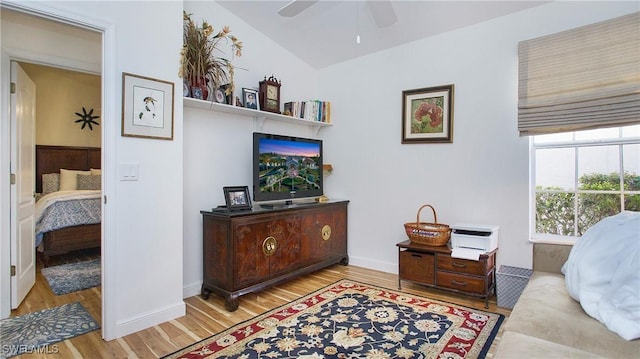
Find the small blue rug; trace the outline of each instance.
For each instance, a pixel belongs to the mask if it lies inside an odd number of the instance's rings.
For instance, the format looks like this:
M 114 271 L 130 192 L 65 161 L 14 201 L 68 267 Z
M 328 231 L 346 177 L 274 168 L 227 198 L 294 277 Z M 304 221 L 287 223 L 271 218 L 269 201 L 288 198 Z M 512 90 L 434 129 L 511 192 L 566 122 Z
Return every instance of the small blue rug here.
M 0 358 L 7 358 L 24 353 L 48 353 L 55 354 L 59 348 L 49 345 L 84 334 L 100 328 L 100 326 L 79 302 L 75 302 L 56 307 L 26 314 L 22 316 L 0 320 L 0 336 L 2 344 L 0 348 Z
M 98 258 L 93 260 L 43 268 L 42 273 L 47 280 L 53 292 L 57 295 L 61 295 L 98 286 L 101 284 L 101 260 Z

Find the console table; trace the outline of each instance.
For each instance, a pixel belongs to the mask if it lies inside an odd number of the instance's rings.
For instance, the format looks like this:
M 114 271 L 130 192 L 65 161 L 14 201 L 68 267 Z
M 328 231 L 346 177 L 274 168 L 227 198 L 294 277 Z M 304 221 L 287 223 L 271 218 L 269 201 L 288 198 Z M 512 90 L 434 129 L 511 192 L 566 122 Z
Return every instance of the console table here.
M 214 210 L 201 212 L 203 219 L 203 281 L 201 293 L 206 300 L 213 291 L 225 298 L 225 306 L 228 311 L 235 311 L 239 305 L 238 296 L 258 291 L 296 277 L 338 263 L 348 265 L 347 244 L 347 209 L 348 201 L 334 201 L 324 203 L 296 204 L 279 208 L 263 208 L 256 205 L 249 211 L 230 212 Z
M 413 243 L 409 240 L 397 244 L 399 252 L 399 273 L 398 286 L 401 290 L 401 281 L 406 280 L 420 284 L 483 298 L 485 302 L 485 308 L 488 308 L 488 298 L 495 290 L 495 260 L 497 249 L 481 255 L 478 261 L 455 258 L 451 257 L 451 250 L 446 246 L 430 246 Z

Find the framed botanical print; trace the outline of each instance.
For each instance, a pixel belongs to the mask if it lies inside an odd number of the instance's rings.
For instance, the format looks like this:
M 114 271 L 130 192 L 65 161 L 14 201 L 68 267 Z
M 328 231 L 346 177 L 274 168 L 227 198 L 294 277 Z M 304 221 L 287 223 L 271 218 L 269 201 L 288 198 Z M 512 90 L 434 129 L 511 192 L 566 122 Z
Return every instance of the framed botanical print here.
M 123 73 L 122 128 L 121 135 L 127 137 L 137 137 L 169 140 L 173 140 L 173 131 L 174 127 L 173 116 L 174 90 L 175 83 L 127 73 Z
M 402 143 L 453 143 L 453 106 L 454 84 L 441 86 L 409 90 L 403 91 L 402 112 Z

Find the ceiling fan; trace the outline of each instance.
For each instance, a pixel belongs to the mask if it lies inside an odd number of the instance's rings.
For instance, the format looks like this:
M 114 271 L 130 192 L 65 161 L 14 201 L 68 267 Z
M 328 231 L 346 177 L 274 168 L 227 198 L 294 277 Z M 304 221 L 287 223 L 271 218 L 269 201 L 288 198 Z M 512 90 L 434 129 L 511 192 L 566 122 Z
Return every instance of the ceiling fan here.
M 378 27 L 387 27 L 397 22 L 397 17 L 390 0 L 377 0 L 373 1 L 365 1 Z M 319 1 L 320 0 L 292 0 L 276 12 L 283 17 L 293 17 L 297 15 Z

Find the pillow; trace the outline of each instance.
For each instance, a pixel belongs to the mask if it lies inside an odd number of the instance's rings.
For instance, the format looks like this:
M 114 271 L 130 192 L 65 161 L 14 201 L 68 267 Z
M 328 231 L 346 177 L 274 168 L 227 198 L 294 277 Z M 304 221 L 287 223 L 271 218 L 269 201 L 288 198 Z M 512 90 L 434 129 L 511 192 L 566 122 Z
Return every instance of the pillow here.
M 90 170 L 92 175 L 101 175 L 101 169 L 97 169 L 91 168 Z
M 77 190 L 77 175 L 80 174 L 89 175 L 92 173 L 89 171 L 70 170 L 64 169 L 60 169 L 60 186 L 59 191 L 68 190 Z
M 101 190 L 101 175 L 89 175 L 77 174 L 77 190 Z
M 60 174 L 58 173 L 51 173 L 47 174 L 43 174 L 42 177 L 42 193 L 43 195 L 54 192 L 58 191 L 60 186 L 59 184 L 60 178 Z

